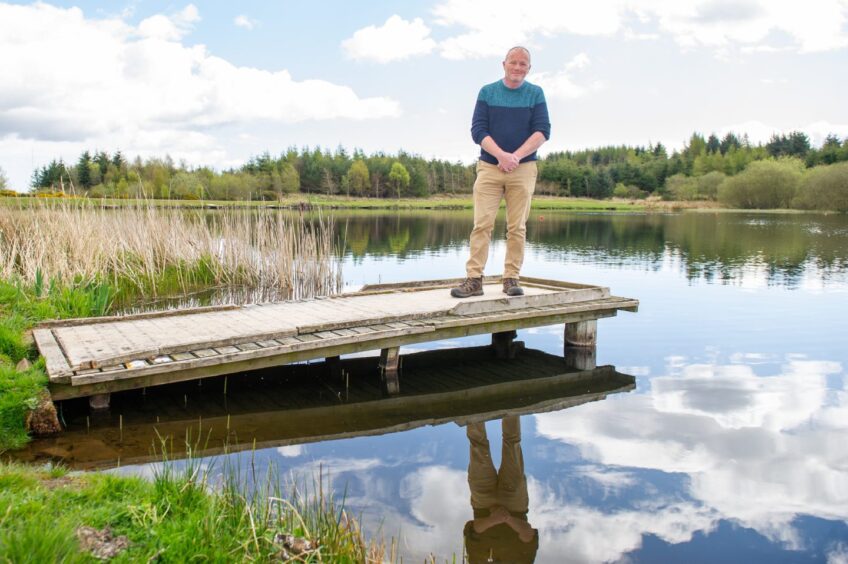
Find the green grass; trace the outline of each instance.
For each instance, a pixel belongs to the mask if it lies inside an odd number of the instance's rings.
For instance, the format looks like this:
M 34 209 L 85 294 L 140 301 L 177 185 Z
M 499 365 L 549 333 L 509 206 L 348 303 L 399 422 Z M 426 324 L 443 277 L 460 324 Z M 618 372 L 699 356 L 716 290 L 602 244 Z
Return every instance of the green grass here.
M 38 396 L 45 388 L 48 381 L 43 361 L 39 359 L 32 342 L 25 338 L 27 331 L 42 320 L 82 317 L 105 314 L 109 309 L 113 293 L 107 285 L 91 282 L 62 285 L 55 281 L 46 286 L 42 275 L 38 275 L 35 284 L 28 287 L 19 282 L 0 280 L 0 452 L 21 447 L 29 440 L 24 425 L 27 411 L 35 407 Z M 28 370 L 19 373 L 15 367 L 24 358 L 34 363 Z
M 220 484 L 210 484 L 210 475 L 191 459 L 182 470 L 175 470 L 171 462 L 165 462 L 151 480 L 107 474 L 70 474 L 54 468 L 35 468 L 12 463 L 0 463 L 0 562 L 95 562 L 91 556 L 80 551 L 76 535 L 77 527 L 111 528 L 113 535 L 127 535 L 132 545 L 115 558 L 115 562 L 144 562 L 157 557 L 160 562 L 212 562 L 273 561 L 281 548 L 273 540 L 277 533 L 290 534 L 320 543 L 319 548 L 298 561 L 364 562 L 372 558 L 380 562 L 384 558 L 383 547 L 365 542 L 357 525 L 323 488 L 321 478 L 309 488 L 288 486 L 286 492 L 270 472 L 258 491 L 250 493 L 243 489 L 236 473 L 224 471 Z
M 373 209 L 390 210 L 399 209 L 444 210 L 473 209 L 472 195 L 450 196 L 443 195 L 424 198 L 403 198 L 399 199 L 334 196 L 311 194 L 292 194 L 279 201 L 233 201 L 157 200 L 64 198 L 59 199 L 59 204 L 75 203 L 80 205 L 103 206 L 134 206 L 153 203 L 157 206 L 179 208 L 184 209 L 214 207 L 246 207 L 279 206 L 297 208 L 303 205 L 332 209 Z M 586 198 L 570 198 L 538 195 L 533 198 L 532 208 L 539 210 L 610 211 L 644 211 L 653 208 L 645 203 L 616 200 L 598 200 Z M 0 203 L 28 206 L 35 202 L 51 204 L 56 202 L 42 198 L 0 198 Z

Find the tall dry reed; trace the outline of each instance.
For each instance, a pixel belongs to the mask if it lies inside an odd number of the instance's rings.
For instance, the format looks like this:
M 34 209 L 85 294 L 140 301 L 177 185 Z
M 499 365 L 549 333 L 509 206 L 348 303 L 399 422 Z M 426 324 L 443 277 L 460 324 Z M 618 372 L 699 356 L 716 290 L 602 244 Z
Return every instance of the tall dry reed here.
M 165 209 L 144 205 L 111 209 L 75 203 L 51 203 L 24 208 L 0 207 L 0 277 L 6 279 L 19 278 L 31 284 L 39 277 L 55 278 L 64 283 L 99 281 L 121 288 L 133 289 L 149 298 L 173 291 L 175 284 L 181 292 L 196 290 L 199 281 L 220 288 L 251 288 L 247 302 L 264 298 L 295 299 L 331 294 L 340 290 L 342 284 L 340 262 L 334 248 L 332 221 L 320 218 L 310 220 L 268 209 L 203 211 Z

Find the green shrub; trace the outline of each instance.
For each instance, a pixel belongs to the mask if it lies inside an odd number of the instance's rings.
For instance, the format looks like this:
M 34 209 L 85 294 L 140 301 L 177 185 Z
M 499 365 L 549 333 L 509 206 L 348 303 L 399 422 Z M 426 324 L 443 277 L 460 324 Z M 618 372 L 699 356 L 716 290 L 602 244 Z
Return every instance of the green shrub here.
M 804 175 L 798 194 L 794 201 L 794 206 L 803 209 L 827 210 L 844 212 L 848 211 L 848 161 L 825 166 L 818 166 L 808 170 Z
M 667 178 L 665 184 L 665 192 L 670 195 L 673 200 L 687 201 L 697 199 L 697 183 L 695 179 L 681 174 L 676 174 Z
M 805 164 L 797 158 L 784 158 L 777 160 L 768 160 L 753 162 L 742 172 L 735 176 L 728 178 L 718 186 L 718 200 L 727 207 L 747 209 L 762 209 L 789 208 L 798 190 Z
M 635 186 L 627 186 L 622 183 L 617 183 L 613 191 L 613 196 L 618 198 L 633 199 L 643 199 L 648 197 L 649 193 Z
M 718 186 L 728 177 L 724 173 L 717 171 L 713 171 L 696 178 L 696 190 L 699 199 L 716 201 L 718 193 Z

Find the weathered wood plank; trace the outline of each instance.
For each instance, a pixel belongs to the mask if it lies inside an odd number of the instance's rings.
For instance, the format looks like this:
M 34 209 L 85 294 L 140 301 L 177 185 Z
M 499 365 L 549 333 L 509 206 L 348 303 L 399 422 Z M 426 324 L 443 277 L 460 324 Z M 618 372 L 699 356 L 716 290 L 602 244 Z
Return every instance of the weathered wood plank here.
M 49 320 L 41 322 L 37 325 L 38 329 L 42 329 L 61 327 L 67 327 L 83 325 L 90 325 L 93 323 L 107 323 L 115 321 L 122 321 L 163 317 L 172 318 L 176 316 L 187 315 L 192 315 L 215 311 L 222 311 L 239 309 L 243 306 L 228 304 L 229 305 L 206 306 L 182 309 L 175 309 L 160 311 L 114 316 L 107 316 L 95 318 L 78 318 L 59 320 Z
M 451 310 L 456 315 L 471 315 L 534 307 L 549 306 L 575 302 L 601 299 L 609 296 L 608 288 L 594 287 L 592 288 L 575 289 L 560 292 L 535 295 L 528 295 L 512 297 L 502 297 L 490 300 L 471 302 L 461 302 Z
M 307 334 L 296 338 L 299 342 L 289 345 L 252 351 L 237 351 L 224 354 L 219 354 L 212 351 L 193 351 L 198 358 L 190 360 L 152 367 L 145 373 L 185 370 L 222 364 L 233 361 L 250 359 L 295 352 L 322 349 L 332 346 L 351 344 L 355 345 L 359 344 L 359 336 L 349 337 L 338 337 L 331 339 L 320 339 Z M 72 385 L 77 386 L 98 383 L 110 382 L 128 377 L 133 378 L 142 374 L 138 368 L 131 372 L 126 370 L 123 375 L 114 373 L 78 376 L 72 378 Z M 432 333 L 432 328 L 408 328 L 404 329 L 389 329 L 377 335 L 380 339 L 395 338 L 407 335 Z M 338 355 L 320 353 L 311 358 L 324 358 Z M 306 340 L 300 342 L 306 336 Z
M 47 370 L 50 377 L 50 381 L 58 383 L 68 382 L 73 375 L 73 371 L 68 363 L 64 353 L 55 338 L 51 329 L 35 329 L 33 332 L 33 337 L 40 352 L 44 356 Z

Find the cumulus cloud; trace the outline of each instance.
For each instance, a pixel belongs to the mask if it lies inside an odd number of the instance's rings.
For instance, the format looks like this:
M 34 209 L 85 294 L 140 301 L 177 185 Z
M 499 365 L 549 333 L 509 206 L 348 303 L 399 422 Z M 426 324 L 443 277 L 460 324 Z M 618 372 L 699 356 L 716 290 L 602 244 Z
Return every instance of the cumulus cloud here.
M 544 90 L 547 98 L 552 99 L 562 99 L 566 100 L 580 98 L 591 92 L 603 89 L 603 83 L 599 81 L 594 81 L 587 84 L 580 84 L 574 80 L 573 75 L 589 66 L 591 59 L 584 53 L 580 53 L 564 65 L 563 69 L 559 71 L 535 73 L 528 77 L 528 80 L 541 86 Z
M 411 21 L 407 21 L 397 15 L 391 15 L 381 27 L 370 26 L 357 30 L 352 36 L 342 42 L 342 48 L 348 57 L 357 60 L 370 60 L 382 63 L 406 59 L 414 56 L 428 54 L 435 48 L 436 43 L 430 36 L 430 30 L 419 17 Z
M 169 17 L 164 15 L 158 14 L 147 18 L 141 21 L 137 29 L 139 36 L 150 38 L 157 38 L 169 41 L 176 41 L 181 39 L 192 30 L 193 24 L 200 20 L 199 10 L 192 4 L 190 4 L 182 10 Z
M 437 23 L 446 26 L 458 26 L 467 30 L 440 43 L 440 54 L 449 59 L 463 59 L 493 56 L 503 56 L 509 48 L 515 45 L 528 43 L 536 37 L 566 33 L 587 36 L 603 35 L 608 36 L 618 31 L 621 25 L 620 9 L 617 2 L 602 0 L 583 4 L 564 3 L 553 0 L 536 0 L 518 3 L 507 0 L 493 0 L 487 3 L 486 10 L 480 10 L 479 3 L 472 0 L 449 0 L 436 6 L 433 11 Z
M 256 25 L 256 21 L 252 19 L 245 15 L 239 15 L 234 18 L 233 24 L 238 27 L 249 30 L 253 30 Z
M 202 163 L 220 162 L 222 148 L 212 128 L 261 122 L 284 124 L 313 120 L 386 118 L 400 115 L 399 103 L 386 97 L 361 98 L 349 87 L 322 80 L 297 80 L 284 70 L 274 72 L 235 65 L 208 52 L 204 45 L 188 45 L 180 41 L 201 18 L 194 4 L 170 15 L 154 15 L 133 26 L 118 17 L 91 19 L 78 8 L 65 9 L 46 4 L 12 5 L 0 3 L 0 105 L 0 140 L 98 144 L 144 155 L 148 147 L 157 155 L 165 154 L 203 157 Z
M 494 0 L 488 3 L 485 13 L 481 12 L 477 3 L 472 0 L 447 0 L 433 9 L 436 22 L 446 26 L 457 26 L 465 30 L 439 44 L 442 55 L 453 60 L 502 55 L 510 46 L 520 43 L 532 43 L 543 37 L 560 34 L 591 36 L 607 36 L 620 35 L 626 39 L 656 39 L 657 33 L 669 35 L 681 46 L 689 48 L 701 46 L 713 48 L 725 54 L 728 48 L 778 48 L 771 44 L 776 34 L 786 35 L 793 50 L 804 52 L 828 51 L 848 47 L 848 34 L 843 30 L 848 17 L 848 5 L 842 0 L 816 0 L 810 3 L 786 2 L 769 2 L 765 0 L 696 0 L 692 2 L 674 2 L 667 0 L 597 0 L 589 5 L 558 2 L 554 0 L 528 0 L 519 4 L 505 0 Z M 635 33 L 628 24 L 634 20 L 640 22 L 640 27 L 651 26 L 656 30 Z

